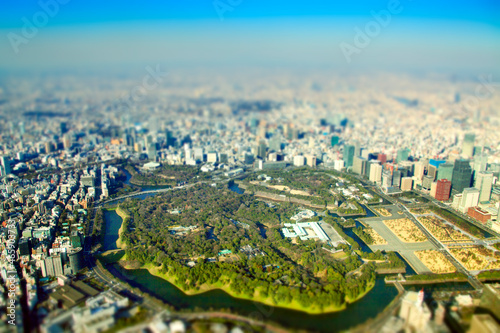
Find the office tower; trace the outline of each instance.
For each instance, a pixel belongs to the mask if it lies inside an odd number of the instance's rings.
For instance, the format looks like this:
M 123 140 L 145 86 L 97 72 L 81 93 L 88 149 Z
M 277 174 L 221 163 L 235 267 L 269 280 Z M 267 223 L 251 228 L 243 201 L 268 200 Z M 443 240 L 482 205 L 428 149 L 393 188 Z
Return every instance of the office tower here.
M 298 128 L 294 128 L 295 129 L 292 129 L 291 133 L 293 141 L 294 140 L 298 140 L 300 135 L 300 132 Z
M 354 156 L 353 161 L 353 167 L 352 171 L 357 174 L 360 175 L 364 175 L 366 171 L 367 164 L 367 160 L 365 158 L 358 156 Z
M 385 154 L 379 154 L 377 158 L 380 162 L 382 165 L 386 163 L 387 161 L 387 155 Z
M 271 151 L 277 152 L 281 151 L 281 139 L 278 133 L 275 132 L 275 133 L 273 136 L 269 141 L 269 147 Z
M 447 179 L 439 179 L 437 182 L 436 192 L 435 199 L 441 201 L 448 201 L 450 197 L 451 187 L 451 181 Z
M 213 151 L 211 151 L 207 153 L 207 162 L 210 163 L 216 163 L 218 160 L 217 152 Z
M 142 147 L 140 143 L 139 142 L 135 142 L 134 145 L 134 151 L 140 153 L 142 152 Z
M 156 157 L 157 153 L 156 143 L 150 143 L 147 147 L 147 151 L 148 159 L 152 161 L 156 161 Z
M 369 155 L 370 155 L 368 150 L 364 148 L 361 148 L 361 155 L 359 155 L 367 160 L 369 159 Z
M 198 161 L 204 161 L 204 155 L 203 148 L 194 148 L 194 159 Z
M 317 159 L 316 156 L 312 155 L 307 155 L 306 157 L 307 165 L 311 167 L 315 167 L 317 163 Z
M 259 158 L 264 159 L 266 158 L 266 153 L 267 147 L 265 141 L 266 140 L 260 140 L 258 145 L 257 148 L 257 154 L 256 154 Z
M 46 142 L 45 145 L 45 152 L 48 154 L 54 151 L 55 150 L 54 145 L 50 142 Z
M 68 253 L 68 257 L 71 269 L 73 274 L 75 274 L 86 266 L 82 248 L 78 248 L 74 249 Z
M 46 258 L 45 260 L 46 270 L 48 276 L 56 276 L 63 275 L 62 261 L 61 258 L 60 254 L 56 254 Z
M 8 156 L 2 156 L 1 158 L 0 156 L 0 160 L 2 168 L 2 175 L 5 176 L 12 173 L 11 172 L 10 160 Z
M 129 134 L 125 134 L 124 137 L 124 142 L 126 146 L 133 147 L 135 142 L 134 137 L 133 135 Z
M 475 134 L 469 133 L 464 136 L 464 140 L 462 146 L 462 155 L 463 155 L 468 158 L 470 158 L 472 157 L 474 152 Z
M 334 135 L 333 137 L 332 135 L 331 142 L 331 146 L 333 147 L 339 144 L 340 139 L 339 137 Z
M 469 207 L 475 207 L 478 205 L 479 201 L 479 197 L 480 193 L 478 189 L 474 188 L 467 188 L 463 190 L 462 195 L 461 201 L 459 206 L 459 210 L 463 213 L 467 212 Z
M 219 157 L 220 157 L 220 163 L 227 164 L 228 162 L 228 154 L 224 153 L 221 153 Z
M 486 171 L 487 167 L 488 160 L 488 156 L 486 153 L 482 152 L 479 154 L 474 156 L 474 168 L 473 166 L 474 172 L 474 181 L 477 177 L 478 173 Z
M 407 148 L 405 148 L 397 151 L 397 158 L 396 163 L 402 162 L 403 161 L 407 161 L 409 157 L 411 150 Z
M 437 171 L 437 167 L 433 165 L 429 165 L 427 173 L 427 177 L 428 176 L 433 178 L 433 181 L 436 177 Z
M 394 170 L 393 173 L 393 177 L 392 184 L 393 182 L 393 187 L 395 187 L 399 188 L 401 184 L 401 182 L 402 174 L 400 170 Z
M 404 177 L 411 177 L 412 175 L 411 168 L 409 167 L 398 167 L 397 171 L 398 170 L 401 172 L 401 176 Z
M 423 189 L 430 190 L 432 186 L 434 179 L 432 176 L 424 176 L 423 178 L 422 187 Z
M 334 169 L 338 171 L 341 171 L 344 167 L 344 161 L 342 160 L 335 160 L 334 163 Z
M 305 164 L 305 157 L 300 155 L 294 157 L 293 162 L 294 166 L 301 167 L 299 166 L 304 166 Z
M 459 192 L 462 192 L 465 188 L 469 188 L 471 184 L 472 174 L 472 170 L 470 166 L 469 160 L 460 159 L 455 161 L 452 177 L 452 190 Z
M 370 163 L 370 174 L 369 179 L 370 181 L 378 184 L 381 183 L 382 173 L 383 167 L 379 164 L 375 162 L 371 162 L 373 163 Z
M 492 189 L 493 177 L 493 173 L 489 172 L 486 172 L 482 171 L 484 172 L 479 172 L 476 179 L 474 187 L 478 189 L 480 192 L 479 202 L 486 202 L 490 200 L 491 193 Z
M 454 100 L 456 104 L 460 103 L 461 98 L 460 93 L 456 92 L 458 93 L 455 93 L 455 97 Z
M 355 156 L 360 156 L 361 154 L 361 146 L 359 141 L 358 140 L 354 140 L 353 143 L 355 148 L 354 155 Z
M 355 146 L 351 145 L 345 145 L 344 147 L 343 158 L 346 169 L 353 166 L 353 161 L 355 154 Z
M 167 130 L 165 130 L 166 140 L 166 144 L 167 148 L 171 146 L 173 146 L 174 142 L 173 133 L 171 131 Z
M 70 149 L 72 146 L 72 139 L 71 135 L 67 134 L 65 134 L 63 138 L 63 145 L 64 149 Z
M 392 174 L 388 171 L 383 171 L 382 176 L 382 187 L 391 187 L 392 185 Z
M 60 130 L 60 135 L 64 135 L 67 131 L 67 124 L 66 122 L 62 122 L 59 124 Z
M 433 182 L 431 185 L 430 193 L 428 194 L 432 197 L 435 197 L 437 189 L 437 182 Z
M 445 179 L 451 182 L 452 178 L 454 165 L 450 163 L 446 163 L 440 165 L 437 171 L 437 180 Z
M 245 153 L 244 159 L 244 163 L 247 164 L 253 164 L 254 160 L 254 156 L 253 155 L 249 153 Z
M 258 137 L 262 139 L 265 139 L 267 135 L 267 133 L 266 126 L 262 125 L 263 126 L 258 127 L 257 136 Z
M 153 137 L 150 135 L 146 135 L 144 139 L 145 147 L 148 147 L 152 142 L 153 144 Z
M 404 191 L 411 191 L 413 187 L 413 179 L 410 177 L 403 177 L 401 180 L 401 190 Z
M 30 247 L 29 240 L 26 238 L 21 238 L 19 241 L 18 245 L 19 253 L 21 256 L 25 256 L 30 254 Z

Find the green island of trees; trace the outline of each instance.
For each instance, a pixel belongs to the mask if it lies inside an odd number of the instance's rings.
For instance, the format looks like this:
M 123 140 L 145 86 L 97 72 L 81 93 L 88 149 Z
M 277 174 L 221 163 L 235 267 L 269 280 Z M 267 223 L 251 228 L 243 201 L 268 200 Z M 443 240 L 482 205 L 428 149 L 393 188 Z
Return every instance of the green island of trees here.
M 312 240 L 303 241 L 296 239 L 283 238 L 280 232 L 281 225 L 297 212 L 299 206 L 286 202 L 271 206 L 250 195 L 240 195 L 228 189 L 201 184 L 196 187 L 169 192 L 143 200 L 129 199 L 120 204 L 120 208 L 130 217 L 123 222 L 120 240 L 126 245 L 125 256 L 128 262 L 137 262 L 154 274 L 166 279 L 188 294 L 199 293 L 214 289 L 222 289 L 234 297 L 247 298 L 271 305 L 295 309 L 311 313 L 321 313 L 341 310 L 347 304 L 360 298 L 374 286 L 377 266 L 374 262 L 363 262 L 358 254 L 351 249 L 360 251 L 358 243 L 351 239 L 352 249 L 345 244 L 343 249 L 347 256 L 340 261 L 330 252 L 323 249 L 326 245 Z M 380 253 L 363 255 L 376 259 L 388 258 Z M 326 220 L 341 230 L 339 225 L 327 216 Z

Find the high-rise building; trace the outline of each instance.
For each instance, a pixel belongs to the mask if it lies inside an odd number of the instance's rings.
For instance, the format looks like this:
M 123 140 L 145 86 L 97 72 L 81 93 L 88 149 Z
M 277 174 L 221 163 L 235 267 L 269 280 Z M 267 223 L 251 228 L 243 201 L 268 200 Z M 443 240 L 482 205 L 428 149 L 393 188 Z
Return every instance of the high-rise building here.
M 474 179 L 476 179 L 478 174 L 479 173 L 485 171 L 486 171 L 487 167 L 488 159 L 488 155 L 485 153 L 481 153 L 479 154 L 474 156 Z
M 46 258 L 45 261 L 46 272 L 47 276 L 58 276 L 63 274 L 62 262 L 60 254 L 56 254 Z
M 148 159 L 152 161 L 156 161 L 156 157 L 157 153 L 156 143 L 152 143 L 152 141 L 147 147 L 147 151 Z
M 409 157 L 411 152 L 410 149 L 406 148 L 405 148 L 397 151 L 397 158 L 396 163 L 398 163 L 402 161 L 407 161 Z
M 353 143 L 355 148 L 354 155 L 355 156 L 360 156 L 361 154 L 361 145 L 359 141 L 358 140 L 354 140 Z
M 383 167 L 379 164 L 375 162 L 371 162 L 373 163 L 370 163 L 370 171 L 369 180 L 372 182 L 379 184 L 381 183 Z
M 457 159 L 459 160 L 455 160 L 452 177 L 452 190 L 459 192 L 462 192 L 465 188 L 469 188 L 471 184 L 472 175 L 472 171 L 469 160 L 461 159 Z
M 262 159 L 264 160 L 266 157 L 266 153 L 267 147 L 265 141 L 266 140 L 262 140 L 259 143 L 258 147 L 257 145 L 257 156 Z
M 475 184 L 475 188 L 479 189 L 480 193 L 479 201 L 482 202 L 486 202 L 490 200 L 492 188 L 493 180 L 493 173 L 489 172 L 479 172 L 476 179 Z
M 11 171 L 10 160 L 8 156 L 1 156 L 0 159 L 2 170 L 2 175 L 7 175 L 11 173 Z
M 346 145 L 344 146 L 343 159 L 345 163 L 345 167 L 348 168 L 353 166 L 353 162 L 355 154 L 355 146 L 351 145 Z
M 413 187 L 413 181 L 412 177 L 403 177 L 401 180 L 401 190 L 404 191 L 411 191 Z
M 307 165 L 311 167 L 315 167 L 317 163 L 317 159 L 316 156 L 312 155 L 307 155 L 306 157 Z
M 402 173 L 400 170 L 394 170 L 393 173 L 393 181 L 392 179 L 393 187 L 401 188 L 400 187 L 401 183 Z
M 220 157 L 220 162 L 224 164 L 227 164 L 228 162 L 228 154 L 226 153 L 221 153 L 219 157 Z
M 416 163 L 415 164 L 414 177 L 415 175 L 416 179 L 421 180 L 423 179 L 425 168 L 425 163 L 421 161 L 420 161 Z
M 299 155 L 294 157 L 293 162 L 294 166 L 300 167 L 305 165 L 305 157 L 301 155 Z
M 63 137 L 63 145 L 64 149 L 70 149 L 72 146 L 72 138 L 70 134 L 65 134 Z
M 382 174 L 382 187 L 391 187 L 392 185 L 392 175 L 389 170 L 384 170 Z
M 463 213 L 467 213 L 469 207 L 475 207 L 478 205 L 479 201 L 479 195 L 480 193 L 478 189 L 474 188 L 467 188 L 462 192 L 462 196 L 461 201 L 459 206 L 459 210 Z
M 450 163 L 446 163 L 440 165 L 437 171 L 437 180 L 446 179 L 451 182 L 452 181 L 453 171 L 454 165 Z
M 378 154 L 377 160 L 378 159 L 382 165 L 386 163 L 387 161 L 387 155 L 385 154 Z
M 75 274 L 79 271 L 85 267 L 85 262 L 82 248 L 77 248 L 75 249 L 74 249 L 68 253 L 68 257 L 72 271 L 73 274 Z
M 277 152 L 281 151 L 281 139 L 278 133 L 275 133 L 271 139 L 269 141 L 269 146 L 270 150 Z
M 450 197 L 451 187 L 451 181 L 447 179 L 439 179 L 437 182 L 436 192 L 435 199 L 441 201 L 448 201 Z
M 437 167 L 433 165 L 429 165 L 427 173 L 427 176 L 429 176 L 433 178 L 433 181 L 436 177 L 437 173 Z
M 364 175 L 366 171 L 367 165 L 367 161 L 365 158 L 358 156 L 354 156 L 353 161 L 353 167 L 352 171 L 357 174 L 360 175 Z
M 211 151 L 207 153 L 207 162 L 210 163 L 216 163 L 218 160 L 218 156 L 217 152 L 213 151 Z
M 53 143 L 48 141 L 48 142 L 45 143 L 45 152 L 48 154 L 52 152 L 54 152 L 55 148 Z
M 475 134 L 469 133 L 470 134 L 465 134 L 464 139 L 462 146 L 462 155 L 463 155 L 468 158 L 470 158 L 472 157 L 474 152 Z
M 431 190 L 432 184 L 434 180 L 435 179 L 431 176 L 424 176 L 423 179 L 422 184 L 422 188 L 427 190 Z
M 19 241 L 18 245 L 19 253 L 21 256 L 25 256 L 30 254 L 30 247 L 29 240 L 26 238 L 21 238 Z
M 333 137 L 332 135 L 331 142 L 331 146 L 333 147 L 339 144 L 340 139 L 339 137 L 334 135 Z

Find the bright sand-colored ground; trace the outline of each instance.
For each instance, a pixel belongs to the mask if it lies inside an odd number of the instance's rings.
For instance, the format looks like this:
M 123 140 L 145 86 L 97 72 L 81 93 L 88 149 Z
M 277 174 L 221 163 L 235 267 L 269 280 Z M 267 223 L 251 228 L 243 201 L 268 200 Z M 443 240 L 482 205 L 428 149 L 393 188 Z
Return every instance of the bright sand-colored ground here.
M 418 219 L 439 241 L 448 242 L 456 241 L 457 242 L 468 242 L 472 241 L 468 236 L 450 226 L 440 219 L 436 217 L 431 215 L 432 216 L 419 216 Z
M 401 241 L 409 243 L 425 242 L 427 239 L 423 233 L 412 221 L 407 218 L 402 219 L 388 220 L 384 220 L 384 223 Z
M 421 262 L 434 273 L 437 274 L 451 273 L 456 271 L 455 267 L 448 261 L 444 255 L 438 251 L 434 250 L 426 250 L 422 251 L 415 251 L 414 253 Z
M 494 254 L 494 252 L 486 248 L 482 247 L 472 247 L 470 248 L 451 248 L 450 251 L 451 253 L 466 269 L 471 270 L 500 269 L 500 256 Z
M 364 231 L 372 237 L 373 243 L 372 245 L 382 245 L 387 244 L 387 241 L 377 233 L 374 229 L 370 228 L 365 228 Z
M 377 213 L 384 217 L 388 217 L 392 216 L 392 215 L 389 210 L 385 209 L 387 208 L 379 207 L 381 208 L 373 208 Z

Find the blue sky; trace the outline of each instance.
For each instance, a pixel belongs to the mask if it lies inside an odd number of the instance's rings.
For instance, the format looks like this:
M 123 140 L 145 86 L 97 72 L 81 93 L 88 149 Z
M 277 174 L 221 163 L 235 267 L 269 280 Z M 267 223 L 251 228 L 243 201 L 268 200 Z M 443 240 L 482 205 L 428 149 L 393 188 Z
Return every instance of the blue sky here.
M 165 62 L 172 64 L 232 64 L 247 65 L 254 64 L 330 65 L 335 67 L 390 67 L 454 70 L 486 71 L 499 68 L 500 56 L 500 0 L 456 1 L 401 0 L 398 5 L 402 12 L 391 15 L 391 22 L 381 29 L 370 41 L 369 45 L 352 54 L 348 63 L 340 45 L 344 43 L 354 45 L 356 27 L 362 30 L 374 19 L 371 13 L 386 10 L 392 1 L 348 1 L 216 0 L 232 8 L 224 13 L 221 21 L 213 0 L 170 0 L 126 1 L 66 0 L 48 21 L 38 28 L 36 35 L 24 38 L 22 29 L 26 18 L 31 23 L 42 9 L 36 0 L 0 1 L 0 68 L 47 68 Z M 24 42 L 13 47 L 12 34 L 23 38 Z

